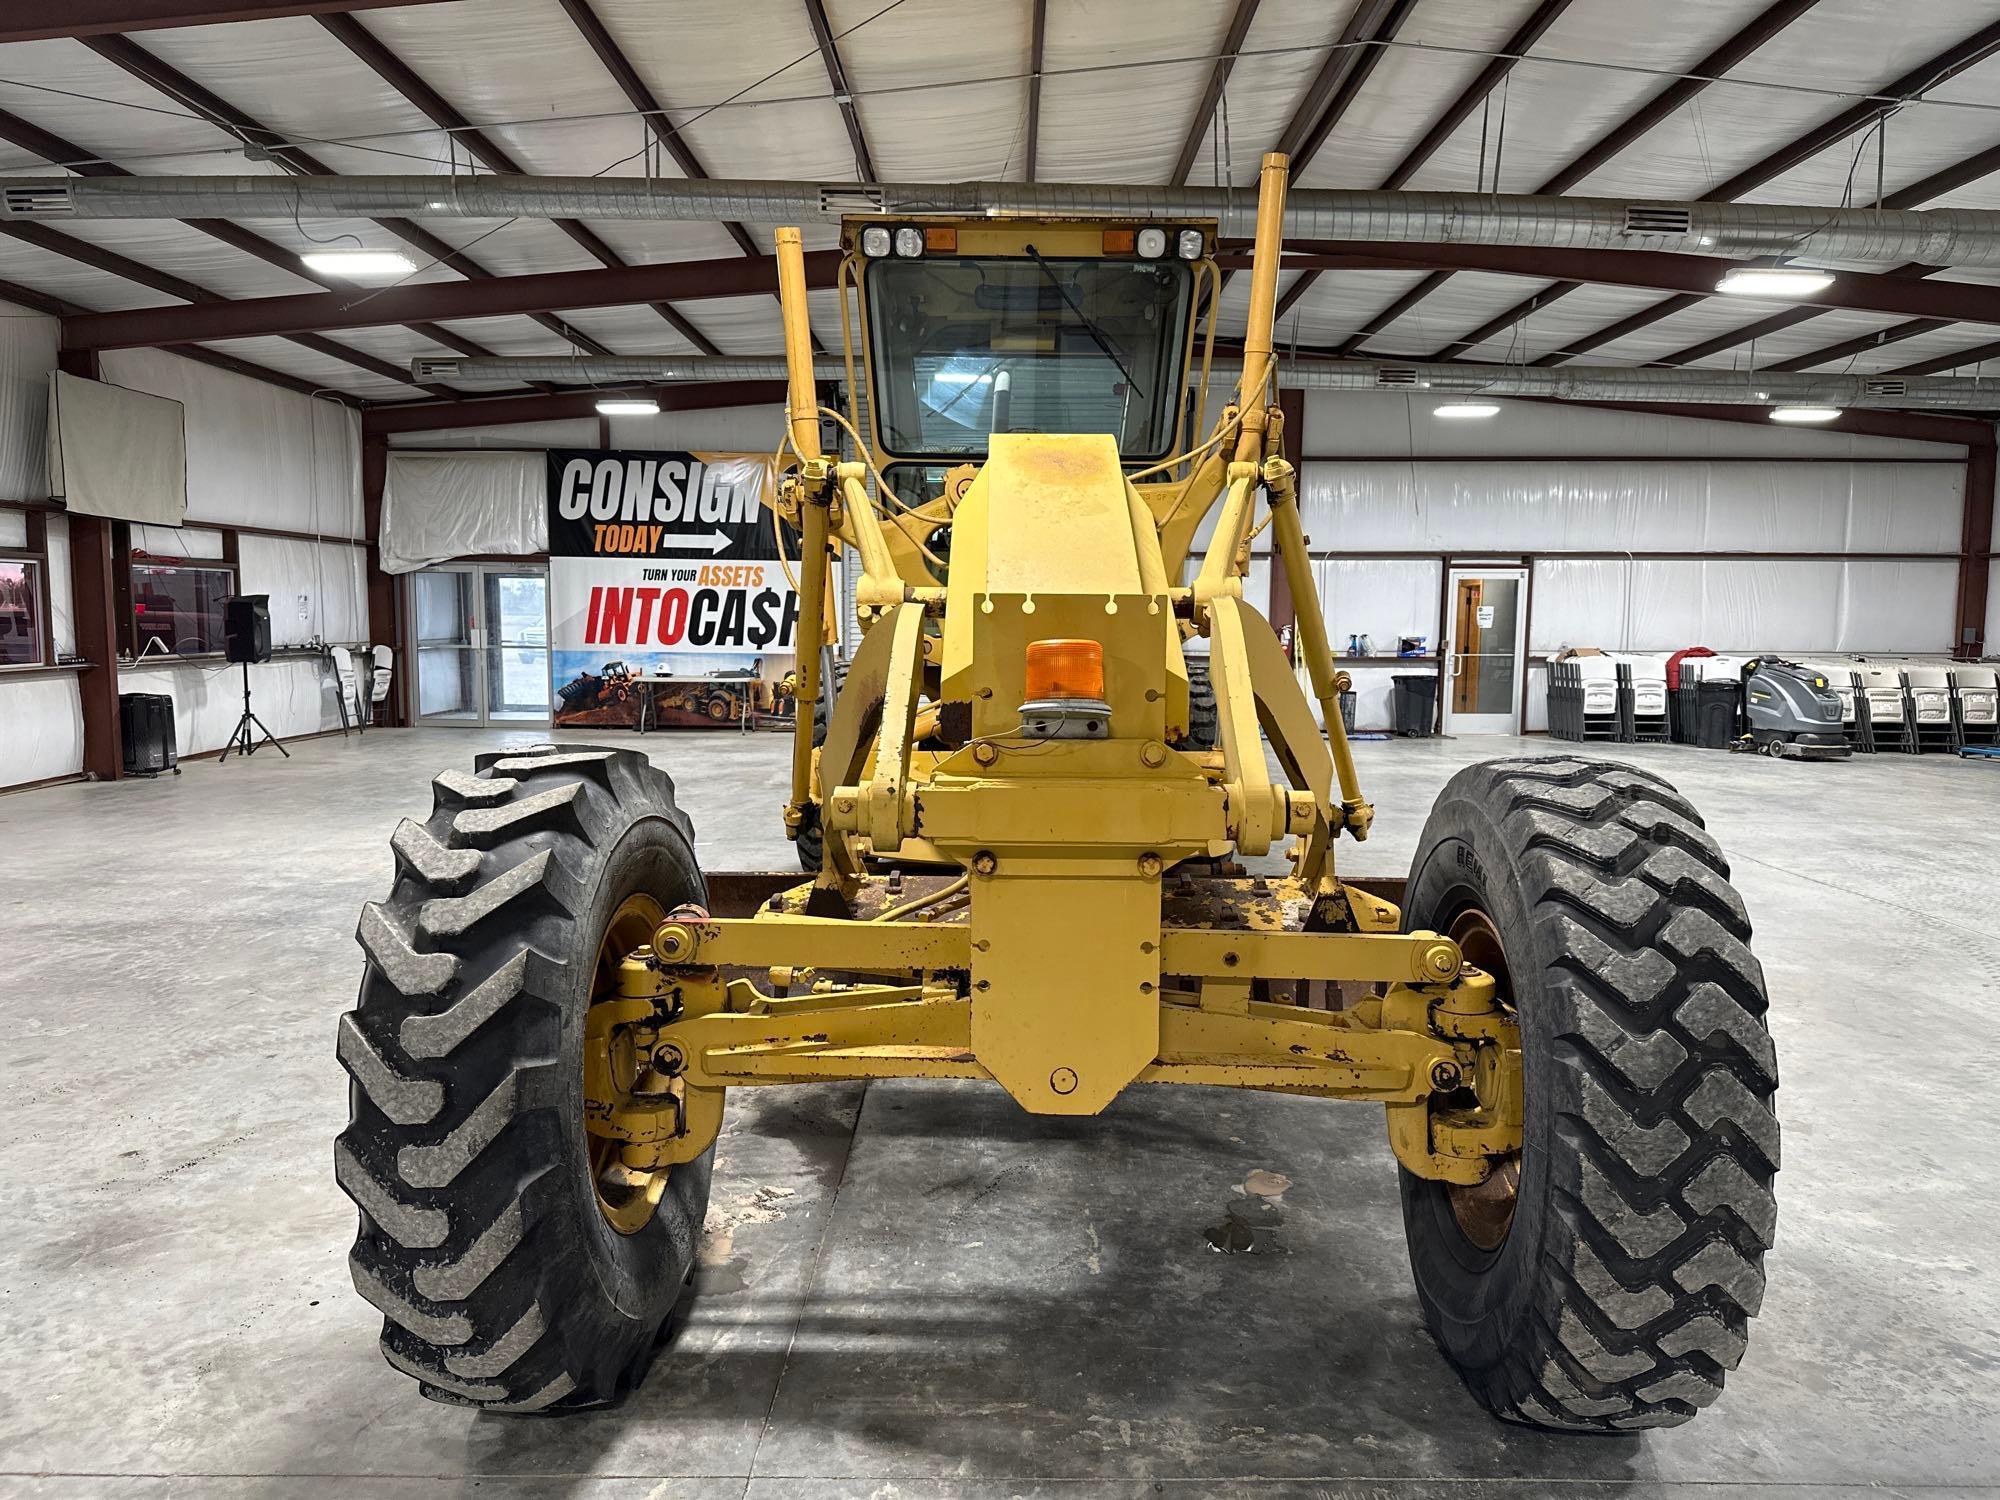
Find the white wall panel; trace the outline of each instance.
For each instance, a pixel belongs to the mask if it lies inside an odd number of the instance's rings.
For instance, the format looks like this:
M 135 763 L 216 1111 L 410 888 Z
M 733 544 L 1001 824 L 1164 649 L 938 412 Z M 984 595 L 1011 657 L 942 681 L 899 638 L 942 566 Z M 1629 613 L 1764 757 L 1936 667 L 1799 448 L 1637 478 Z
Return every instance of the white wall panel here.
M 1313 454 L 1411 454 L 1439 457 L 1479 454 L 1549 454 L 1622 458 L 1629 455 L 1887 457 L 1959 457 L 1961 449 L 1952 445 L 1664 415 L 1606 410 L 1573 404 L 1501 401 L 1501 414 L 1488 421 L 1449 421 L 1429 415 L 1441 397 L 1406 397 L 1391 392 L 1306 392 L 1308 451 Z
M 1964 468 L 1958 465 L 1855 466 L 1844 551 L 1956 552 L 1962 539 Z
M 1988 604 L 1983 638 L 1987 657 L 2000 657 L 2000 560 L 1990 564 L 1988 587 Z
M 329 535 L 361 535 L 359 414 L 335 402 L 310 398 L 263 382 L 198 364 L 155 349 L 106 351 L 101 364 L 106 381 L 181 401 L 186 409 L 189 521 L 254 525 Z
M 158 526 L 134 523 L 130 529 L 130 547 L 135 552 L 144 552 L 161 557 L 219 560 L 224 557 L 224 538 L 221 530 L 191 526 L 181 527 Z
M 1724 560 L 1703 565 L 1703 643 L 1721 650 L 1785 650 L 1814 648 L 1837 639 L 1842 566 L 1838 561 L 1772 563 L 1766 561 Z
M 1315 560 L 1314 572 L 1328 631 L 1336 650 L 1343 649 L 1350 635 L 1368 633 L 1378 654 L 1394 654 L 1398 636 L 1419 635 L 1435 648 L 1442 568 L 1435 560 Z
M 1702 579 L 1705 563 L 1690 561 L 1646 561 L 1615 564 L 1620 569 L 1624 595 L 1619 638 L 1625 650 L 1672 651 L 1700 640 L 1704 629 Z M 1539 614 L 1539 593 L 1534 601 Z M 1577 643 L 1589 644 L 1587 637 Z
M 243 534 L 239 539 L 240 585 L 242 592 L 268 594 L 273 645 L 296 646 L 316 640 L 339 644 L 358 644 L 367 640 L 365 551 L 358 547 Z
M 1961 468 L 1950 464 L 1749 463 L 1721 461 L 1488 463 L 1434 460 L 1362 463 L 1314 462 L 1304 465 L 1301 502 L 1305 529 L 1320 549 L 1534 552 L 1575 551 L 1730 552 L 1955 551 L 1959 541 Z
M 609 421 L 613 448 L 668 450 L 716 451 L 768 454 L 776 448 L 784 432 L 784 408 L 776 405 L 677 412 L 668 410 L 653 417 L 614 417 Z
M 22 548 L 26 545 L 27 523 L 27 513 L 18 510 L 0 509 L 0 547 Z
M 1955 561 L 1857 561 L 1844 564 L 1835 649 L 1845 652 L 1935 652 L 1952 650 L 1958 565 Z
M 121 670 L 119 692 L 166 694 L 174 699 L 178 754 L 187 755 L 217 750 L 227 743 L 242 709 L 242 667 L 201 665 Z M 254 711 L 279 740 L 339 726 L 338 698 L 330 670 L 319 657 L 285 657 L 250 668 Z
M 49 494 L 45 439 L 47 421 L 48 375 L 55 366 L 59 329 L 57 320 L 0 302 L 0 499 L 47 499 Z
M 79 689 L 76 672 L 11 680 L 0 677 L 0 788 L 80 773 L 82 767 L 82 733 Z
M 594 416 L 558 421 L 461 428 L 393 434 L 388 441 L 391 449 L 481 449 L 526 450 L 556 447 L 595 448 L 597 441 L 597 426 Z
M 1624 619 L 1630 564 L 1622 560 L 1545 559 L 1535 564 L 1529 649 L 1538 654 L 1552 654 L 1568 646 L 1619 645 L 1618 639 L 1606 641 Z
M 74 595 L 68 516 L 52 514 L 47 518 L 46 541 L 51 590 L 52 629 L 58 655 L 74 655 L 76 650 Z

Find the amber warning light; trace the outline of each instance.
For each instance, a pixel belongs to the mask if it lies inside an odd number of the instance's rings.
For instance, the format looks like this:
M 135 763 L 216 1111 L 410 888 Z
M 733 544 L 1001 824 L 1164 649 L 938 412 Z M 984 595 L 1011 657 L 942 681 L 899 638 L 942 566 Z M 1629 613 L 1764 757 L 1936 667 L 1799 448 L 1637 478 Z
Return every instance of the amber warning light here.
M 1029 643 L 1026 652 L 1025 700 L 1032 701 L 1069 699 L 1100 700 L 1104 698 L 1103 647 L 1098 641 L 1086 639 L 1047 639 Z

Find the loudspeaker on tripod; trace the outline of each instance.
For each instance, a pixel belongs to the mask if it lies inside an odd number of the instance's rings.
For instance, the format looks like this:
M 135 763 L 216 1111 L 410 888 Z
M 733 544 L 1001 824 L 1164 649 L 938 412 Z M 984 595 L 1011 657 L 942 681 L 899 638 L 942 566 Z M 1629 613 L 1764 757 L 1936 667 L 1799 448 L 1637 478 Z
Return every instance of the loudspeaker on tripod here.
M 253 664 L 267 662 L 272 656 L 268 594 L 232 596 L 225 601 L 225 643 L 227 660 L 231 663 Z

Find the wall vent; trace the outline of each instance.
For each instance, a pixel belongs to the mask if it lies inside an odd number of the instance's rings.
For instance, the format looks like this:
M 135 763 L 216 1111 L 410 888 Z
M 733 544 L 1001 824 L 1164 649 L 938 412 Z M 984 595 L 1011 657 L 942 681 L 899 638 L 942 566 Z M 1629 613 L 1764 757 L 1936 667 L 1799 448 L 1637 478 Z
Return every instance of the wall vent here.
M 60 180 L 42 184 L 8 186 L 4 190 L 4 200 L 0 205 L 6 218 L 38 218 L 70 216 L 74 209 L 69 184 Z
M 1691 209 L 1685 206 L 1652 204 L 1633 204 L 1625 207 L 1623 230 L 1625 234 L 1687 237 L 1693 233 Z

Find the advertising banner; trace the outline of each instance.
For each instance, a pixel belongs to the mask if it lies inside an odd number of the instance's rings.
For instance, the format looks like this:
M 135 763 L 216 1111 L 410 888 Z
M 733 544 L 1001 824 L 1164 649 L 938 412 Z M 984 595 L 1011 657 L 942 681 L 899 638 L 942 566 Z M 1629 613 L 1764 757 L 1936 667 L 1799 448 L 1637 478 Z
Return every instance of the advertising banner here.
M 552 450 L 546 455 L 551 645 L 558 725 L 637 725 L 642 706 L 656 723 L 741 723 L 790 712 L 780 684 L 792 666 L 798 626 L 798 598 L 781 565 L 765 497 L 776 480 L 768 456 L 660 451 Z

